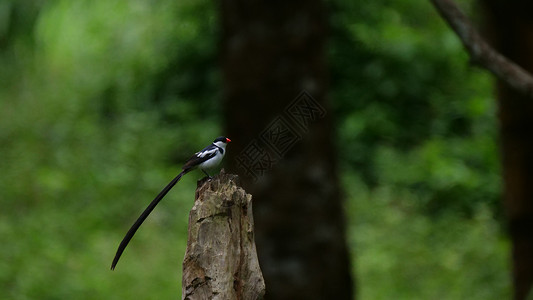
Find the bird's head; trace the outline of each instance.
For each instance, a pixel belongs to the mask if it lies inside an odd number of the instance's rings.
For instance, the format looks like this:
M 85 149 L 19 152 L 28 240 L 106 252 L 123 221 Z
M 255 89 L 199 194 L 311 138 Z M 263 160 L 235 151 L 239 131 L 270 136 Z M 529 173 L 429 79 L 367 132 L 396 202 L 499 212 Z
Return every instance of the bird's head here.
M 225 148 L 227 144 L 228 143 L 232 141 L 229 138 L 223 136 L 216 138 L 213 142 L 213 144 L 217 146 L 225 149 Z

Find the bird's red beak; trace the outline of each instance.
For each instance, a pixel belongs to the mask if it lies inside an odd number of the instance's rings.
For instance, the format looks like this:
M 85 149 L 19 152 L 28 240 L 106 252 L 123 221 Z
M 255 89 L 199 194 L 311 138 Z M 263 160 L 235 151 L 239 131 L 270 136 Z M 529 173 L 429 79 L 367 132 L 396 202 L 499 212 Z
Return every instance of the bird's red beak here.
M 228 143 L 232 141 L 228 138 L 226 138 L 226 142 Z

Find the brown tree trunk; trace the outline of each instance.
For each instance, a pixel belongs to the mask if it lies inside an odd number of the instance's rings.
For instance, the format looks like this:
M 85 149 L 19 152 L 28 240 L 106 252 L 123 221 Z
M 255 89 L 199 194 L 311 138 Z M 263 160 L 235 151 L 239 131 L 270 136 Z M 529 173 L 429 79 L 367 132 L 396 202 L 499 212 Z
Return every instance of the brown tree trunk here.
M 526 299 L 528 293 L 532 293 L 533 279 L 533 99 L 527 97 L 511 88 L 506 84 L 498 82 L 499 114 L 501 125 L 501 140 L 503 160 L 503 170 L 505 194 L 504 203 L 509 222 L 510 233 L 513 245 L 513 271 L 515 295 L 515 299 Z M 497 0 L 483 0 L 487 13 L 487 20 L 489 32 L 496 48 L 504 55 L 514 61 L 526 70 L 533 73 L 533 3 L 528 0 L 502 1 Z
M 221 5 L 222 34 L 221 55 L 224 84 L 224 106 L 227 134 L 233 141 L 227 160 L 232 172 L 240 172 L 247 190 L 254 195 L 257 249 L 267 287 L 266 298 L 279 300 L 288 299 L 353 299 L 349 258 L 345 240 L 345 226 L 336 168 L 331 113 L 326 99 L 327 71 L 325 46 L 327 30 L 326 10 L 322 1 L 260 1 L 222 0 Z
M 196 200 L 189 217 L 188 242 L 183 267 L 182 290 L 182 299 L 193 300 L 215 299 L 226 300 L 235 300 L 239 299 L 248 300 L 262 299 L 265 292 L 265 285 L 258 262 L 254 239 L 254 225 L 252 211 L 252 196 L 239 187 L 237 183 L 239 177 L 222 172 L 210 181 L 199 181 L 196 193 Z

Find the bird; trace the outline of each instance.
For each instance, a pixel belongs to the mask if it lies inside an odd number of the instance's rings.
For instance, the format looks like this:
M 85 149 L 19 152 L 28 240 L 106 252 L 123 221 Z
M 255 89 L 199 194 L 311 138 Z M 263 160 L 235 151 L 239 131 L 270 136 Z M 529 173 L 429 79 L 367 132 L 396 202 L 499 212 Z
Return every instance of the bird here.
M 186 161 L 182 168 L 182 171 L 156 196 L 131 227 L 119 245 L 111 266 L 111 270 L 114 270 L 124 250 L 138 229 L 152 211 L 161 200 L 183 176 L 192 170 L 198 168 L 207 175 L 209 179 L 213 178 L 206 171 L 215 167 L 220 164 L 225 154 L 225 151 L 227 144 L 232 141 L 226 137 L 222 136 L 215 139 L 211 144 L 200 151 L 197 152 Z

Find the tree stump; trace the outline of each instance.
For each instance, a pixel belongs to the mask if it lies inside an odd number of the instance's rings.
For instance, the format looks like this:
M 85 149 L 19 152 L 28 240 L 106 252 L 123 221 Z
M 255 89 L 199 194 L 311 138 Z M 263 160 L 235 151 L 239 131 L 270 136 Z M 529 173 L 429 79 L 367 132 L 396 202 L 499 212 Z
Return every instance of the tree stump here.
M 189 214 L 188 243 L 183 264 L 182 299 L 192 300 L 217 299 L 225 300 L 238 299 L 262 299 L 265 293 L 265 285 L 258 261 L 254 237 L 254 227 L 252 209 L 252 196 L 244 191 L 238 184 L 238 175 L 226 174 L 223 170 L 211 180 L 204 179 L 199 181 L 196 192 L 194 205 Z

